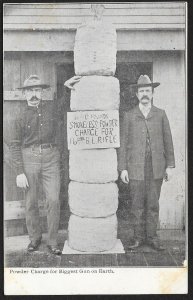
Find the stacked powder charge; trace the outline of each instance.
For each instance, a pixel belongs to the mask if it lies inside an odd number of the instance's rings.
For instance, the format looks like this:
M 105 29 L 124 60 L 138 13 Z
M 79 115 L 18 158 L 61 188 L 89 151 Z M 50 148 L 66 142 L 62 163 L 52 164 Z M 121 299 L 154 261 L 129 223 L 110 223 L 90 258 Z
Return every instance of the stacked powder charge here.
M 117 169 L 117 160 L 116 149 L 112 148 L 106 149 L 97 149 L 71 150 L 69 158 L 69 172 L 71 181 L 69 184 L 69 204 L 71 213 L 68 230 L 68 244 L 73 249 L 86 252 L 100 252 L 112 249 L 115 245 L 117 240 L 117 218 L 116 213 L 118 206 L 118 189 L 115 182 L 118 176 Z M 83 76 L 71 93 L 71 111 L 119 110 L 120 95 L 119 81 L 114 77 L 116 66 L 116 31 L 111 24 L 107 24 L 100 20 L 95 20 L 78 28 L 75 39 L 74 56 L 75 74 Z

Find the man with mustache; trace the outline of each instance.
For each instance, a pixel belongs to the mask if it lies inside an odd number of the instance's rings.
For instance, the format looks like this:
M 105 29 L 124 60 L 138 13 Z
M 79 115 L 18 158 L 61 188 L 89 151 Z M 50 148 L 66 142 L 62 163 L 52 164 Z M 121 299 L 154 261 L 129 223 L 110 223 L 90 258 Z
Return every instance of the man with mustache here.
M 159 198 L 163 179 L 170 180 L 175 163 L 172 137 L 169 123 L 165 111 L 156 107 L 152 104 L 154 89 L 161 83 L 152 83 L 150 79 L 147 75 L 141 75 L 138 80 L 137 84 L 133 85 L 137 90 L 136 95 L 139 101 L 139 105 L 125 113 L 120 134 L 121 145 L 118 152 L 118 159 L 120 175 L 122 181 L 129 185 L 131 201 L 131 214 L 133 219 L 134 229 L 134 237 L 132 242 L 128 248 L 133 250 L 146 243 L 154 249 L 159 251 L 164 249 L 159 240 L 156 232 L 159 219 Z
M 56 143 L 56 137 L 59 118 L 56 112 L 54 101 L 42 101 L 42 91 L 50 86 L 41 82 L 40 78 L 36 75 L 32 75 L 25 80 L 24 84 L 21 88 L 27 101 L 24 105 L 21 113 L 14 122 L 13 126 L 14 130 L 12 140 L 10 144 L 10 149 L 13 161 L 16 168 L 16 183 L 18 187 L 25 190 L 26 210 L 26 223 L 30 241 L 27 250 L 30 252 L 37 250 L 41 243 L 42 236 L 38 205 L 38 187 L 41 183 L 46 197 L 48 230 L 47 247 L 52 254 L 58 255 L 62 254 L 57 245 L 57 236 L 59 224 L 60 212 L 59 191 L 60 193 L 60 165 L 59 167 L 60 155 Z

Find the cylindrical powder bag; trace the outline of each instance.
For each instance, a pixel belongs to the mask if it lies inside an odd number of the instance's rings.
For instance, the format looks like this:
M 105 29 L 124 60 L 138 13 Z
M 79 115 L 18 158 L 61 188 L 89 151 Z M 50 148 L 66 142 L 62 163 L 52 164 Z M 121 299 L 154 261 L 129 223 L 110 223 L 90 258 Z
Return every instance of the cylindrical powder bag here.
M 69 184 L 69 192 L 68 190 L 69 198 L 69 206 L 72 213 L 81 217 L 88 217 L 93 218 L 104 217 L 109 216 L 116 213 L 118 206 L 118 188 L 116 184 L 117 183 L 96 184 L 78 183 L 80 182 L 71 181 Z
M 69 175 L 71 180 L 86 183 L 105 183 L 109 182 L 116 181 L 118 177 L 117 166 L 117 154 L 115 149 L 111 148 L 112 149 L 100 149 L 78 150 L 71 150 L 69 157 Z
M 117 239 L 117 218 L 116 214 L 105 218 L 82 218 L 78 216 L 72 214 L 70 217 L 68 231 L 69 229 L 68 239 L 68 243 L 71 248 L 79 251 L 90 252 L 99 252 L 106 251 L 111 249 L 115 246 Z
M 86 76 L 82 77 L 80 81 L 75 85 L 75 90 L 71 90 L 71 101 L 70 106 L 72 111 L 89 110 L 118 110 L 120 102 L 120 88 L 118 79 L 111 76 L 98 76 L 92 75 L 94 76 Z
M 116 31 L 113 25 L 100 20 L 93 20 L 91 23 L 84 24 L 77 28 L 75 39 L 74 54 L 74 61 L 75 71 L 76 75 L 107 75 L 112 76 L 115 74 L 116 66 L 116 56 L 117 48 Z

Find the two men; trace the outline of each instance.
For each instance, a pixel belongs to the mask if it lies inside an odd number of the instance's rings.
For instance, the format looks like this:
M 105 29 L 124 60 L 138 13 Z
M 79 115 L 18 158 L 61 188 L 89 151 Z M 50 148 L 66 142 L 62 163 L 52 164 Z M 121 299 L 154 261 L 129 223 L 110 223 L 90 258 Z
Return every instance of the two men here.
M 154 87 L 158 87 L 159 83 L 152 83 L 147 75 L 141 75 L 136 85 L 139 104 L 133 109 L 125 113 L 123 123 L 121 130 L 121 146 L 118 152 L 118 163 L 122 181 L 130 186 L 130 193 L 132 204 L 131 210 L 134 220 L 134 240 L 128 249 L 134 249 L 147 242 L 152 247 L 157 250 L 163 250 L 159 242 L 156 231 L 159 217 L 159 198 L 163 179 L 169 180 L 173 169 L 175 166 L 172 138 L 169 123 L 165 112 L 152 104 Z M 62 254 L 57 246 L 57 235 L 59 223 L 60 211 L 59 197 L 60 185 L 59 160 L 59 153 L 57 149 L 55 140 L 57 128 L 58 117 L 54 112 L 55 110 L 52 103 L 44 103 L 41 101 L 42 89 L 47 88 L 49 85 L 42 84 L 38 76 L 32 74 L 24 83 L 23 89 L 27 104 L 22 115 L 15 121 L 15 133 L 10 147 L 13 159 L 17 166 L 17 176 L 16 178 L 17 186 L 26 190 L 26 220 L 29 237 L 31 242 L 28 246 L 28 251 L 35 251 L 39 246 L 41 242 L 41 231 L 38 208 L 37 189 L 39 182 L 39 175 L 41 178 L 44 191 L 45 191 L 47 203 L 48 237 L 48 247 L 51 252 L 55 254 Z M 79 76 L 75 76 L 64 83 L 70 90 L 82 78 Z
M 53 101 L 46 103 L 42 101 L 42 91 L 50 86 L 42 83 L 37 75 L 32 75 L 26 79 L 22 88 L 24 95 L 27 100 L 22 112 L 17 118 L 13 127 L 15 128 L 10 146 L 12 158 L 16 166 L 16 180 L 17 186 L 25 190 L 26 206 L 26 223 L 30 241 L 27 249 L 30 252 L 37 250 L 41 242 L 42 236 L 38 205 L 38 187 L 41 183 L 46 196 L 48 232 L 47 246 L 50 252 L 59 256 L 61 252 L 57 245 L 57 236 L 59 224 L 60 212 L 59 191 L 60 193 L 60 155 L 56 143 L 56 138 L 58 123 L 58 118 Z
M 120 131 L 121 135 L 121 145 L 118 154 L 118 158 L 119 170 L 121 173 L 120 177 L 124 183 L 129 184 L 131 201 L 131 214 L 133 218 L 134 228 L 134 239 L 132 244 L 127 248 L 134 249 L 146 243 L 156 250 L 163 250 L 158 238 L 156 231 L 159 217 L 159 198 L 163 179 L 168 180 L 171 178 L 172 171 L 175 166 L 174 154 L 172 138 L 169 123 L 165 111 L 158 108 L 152 105 L 154 88 L 160 83 L 152 83 L 147 75 L 141 75 L 136 85 L 134 85 L 137 90 L 136 94 L 140 104 L 124 115 L 122 127 Z

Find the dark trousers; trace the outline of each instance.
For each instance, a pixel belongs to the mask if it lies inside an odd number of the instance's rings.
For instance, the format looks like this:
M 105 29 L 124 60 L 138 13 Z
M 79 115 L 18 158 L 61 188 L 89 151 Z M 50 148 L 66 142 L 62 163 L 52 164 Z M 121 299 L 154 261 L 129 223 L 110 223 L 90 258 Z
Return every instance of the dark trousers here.
M 45 194 L 47 210 L 48 236 L 47 243 L 52 246 L 56 246 L 57 242 L 57 235 L 59 226 L 60 210 L 59 194 L 60 190 L 60 169 L 59 164 L 60 156 L 59 152 L 56 147 L 41 150 L 37 147 L 33 148 L 24 148 L 22 151 L 24 167 L 25 173 L 28 179 L 29 187 L 26 192 L 26 222 L 27 228 L 29 235 L 30 240 L 33 242 L 37 241 L 42 235 L 41 228 L 38 205 L 38 185 L 42 184 L 43 190 Z
M 152 159 L 150 154 L 146 156 L 144 172 L 145 176 L 144 180 L 130 180 L 129 184 L 130 186 L 131 208 L 131 214 L 134 227 L 134 234 L 135 238 L 142 240 L 157 240 L 157 234 L 156 232 L 159 219 L 159 200 L 162 183 L 163 179 L 153 179 Z

